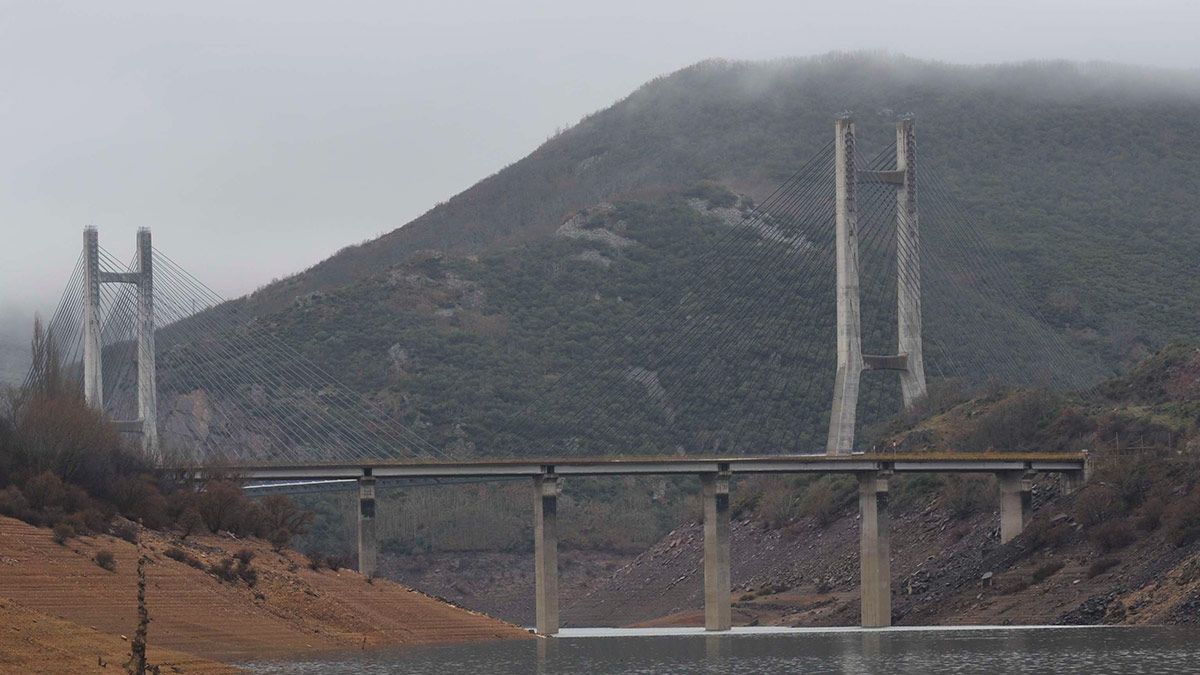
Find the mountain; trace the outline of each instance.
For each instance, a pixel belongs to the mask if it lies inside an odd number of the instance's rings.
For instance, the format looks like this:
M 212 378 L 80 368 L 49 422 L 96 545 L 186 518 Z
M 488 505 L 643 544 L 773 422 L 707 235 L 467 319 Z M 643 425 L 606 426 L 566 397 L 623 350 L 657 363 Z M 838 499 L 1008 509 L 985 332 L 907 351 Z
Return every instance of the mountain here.
M 1193 298 L 1200 296 L 1200 199 L 1193 189 L 1200 177 L 1200 79 L 1191 74 L 1062 62 L 966 67 L 869 54 L 838 55 L 759 63 L 704 62 L 651 82 L 406 226 L 215 310 L 248 325 L 269 327 L 317 363 L 449 451 L 499 455 L 562 451 L 808 451 L 819 445 L 831 378 L 832 311 L 818 306 L 831 295 L 831 265 L 820 282 L 778 275 L 790 285 L 770 286 L 754 275 L 736 287 L 720 276 L 699 280 L 688 277 L 728 228 L 832 139 L 832 118 L 842 111 L 854 110 L 864 152 L 886 149 L 898 113 L 915 115 L 922 165 L 971 222 L 982 253 L 943 247 L 944 277 L 925 313 L 933 365 L 977 381 L 1010 368 L 1023 383 L 1076 384 L 1110 374 L 1172 339 L 1200 333 Z M 672 333 L 696 317 L 661 314 L 700 289 L 711 304 L 702 310 L 746 339 L 730 343 L 728 331 L 699 336 Z M 865 388 L 866 421 L 883 419 L 896 409 L 893 384 Z M 887 348 L 887 289 L 882 287 L 863 307 L 878 313 L 864 340 Z M 951 245 L 957 212 L 922 215 L 930 245 Z M 825 355 L 803 354 L 796 343 L 824 344 Z M 675 359 L 684 336 L 696 362 Z M 772 292 L 779 312 L 764 312 L 762 298 Z M 239 367 L 229 363 L 225 378 L 238 383 Z M 600 439 L 578 439 L 582 427 Z M 1050 363 L 1051 352 L 1072 355 Z M 796 286 L 812 292 L 779 294 Z
M 392 265 L 423 248 L 467 254 L 550 236 L 576 210 L 604 200 L 650 194 L 711 179 L 753 196 L 764 195 L 831 138 L 831 118 L 844 111 L 854 111 L 868 140 L 878 141 L 889 133 L 888 124 L 898 112 L 915 114 L 923 160 L 949 178 L 952 189 L 981 217 L 1011 238 L 1012 253 L 1056 260 L 1055 251 L 1037 251 L 1044 243 L 1080 244 L 1103 235 L 1106 240 L 1069 253 L 1082 264 L 1112 263 L 1112 237 L 1159 250 L 1164 238 L 1194 222 L 1188 194 L 1199 170 L 1193 162 L 1200 86 L 1198 75 L 1108 65 L 1043 62 L 981 67 L 958 66 L 870 54 L 834 54 L 761 63 L 706 61 L 650 82 L 625 99 L 582 120 L 509 167 L 485 179 L 403 227 L 370 242 L 349 247 L 303 273 L 259 291 L 256 300 L 288 301 L 302 293 L 339 286 Z

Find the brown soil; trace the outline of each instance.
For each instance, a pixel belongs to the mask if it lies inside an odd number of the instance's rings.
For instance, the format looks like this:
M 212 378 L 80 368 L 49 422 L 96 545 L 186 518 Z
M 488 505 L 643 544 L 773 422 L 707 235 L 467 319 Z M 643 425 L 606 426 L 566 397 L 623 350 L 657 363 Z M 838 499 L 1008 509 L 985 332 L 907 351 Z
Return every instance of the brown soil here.
M 502 621 L 460 609 L 387 580 L 371 581 L 349 570 L 309 570 L 306 557 L 291 551 L 276 554 L 263 542 L 212 536 L 193 537 L 184 542 L 160 533 L 142 532 L 151 561 L 147 568 L 147 604 L 151 618 L 149 644 L 223 661 L 275 658 L 313 652 L 446 642 L 531 637 L 528 632 Z M 135 580 L 137 546 L 107 535 L 70 539 L 63 546 L 53 542 L 50 531 L 7 518 L 0 518 L 0 597 L 9 598 L 25 610 L 44 613 L 97 632 L 98 646 L 114 636 L 131 635 L 136 625 Z M 252 564 L 258 574 L 257 584 L 220 582 L 214 575 L 164 556 L 170 547 L 180 547 L 206 565 L 220 561 L 245 548 L 256 553 Z M 117 569 L 108 572 L 93 561 L 99 550 L 112 551 Z M 0 632 L 29 627 L 18 617 L 14 626 L 6 620 Z
M 59 672 L 63 673 L 120 672 L 130 653 L 130 642 L 117 635 L 107 634 L 22 607 L 10 600 L 0 600 L 0 672 L 11 673 Z M 236 669 L 220 663 L 166 649 L 151 646 L 147 658 L 168 673 L 212 674 L 235 673 Z

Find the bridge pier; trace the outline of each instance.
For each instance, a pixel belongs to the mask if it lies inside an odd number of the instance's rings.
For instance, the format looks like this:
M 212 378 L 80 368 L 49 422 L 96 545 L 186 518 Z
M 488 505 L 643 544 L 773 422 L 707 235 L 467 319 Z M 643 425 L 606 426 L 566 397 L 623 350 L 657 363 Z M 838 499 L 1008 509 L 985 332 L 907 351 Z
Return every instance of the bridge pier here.
M 535 496 L 534 500 L 535 576 L 535 625 L 537 633 L 544 635 L 555 635 L 559 629 L 557 530 L 557 499 L 561 489 L 560 479 L 551 472 L 534 477 Z
M 376 511 L 376 503 L 375 480 L 374 476 L 368 474 L 359 478 L 359 509 L 357 541 L 358 547 L 358 572 L 366 577 L 373 577 L 377 569 L 377 545 L 375 515 Z
M 1030 514 L 1032 502 L 1032 482 L 1028 474 L 1023 471 L 1005 471 L 997 474 L 1000 490 L 1000 535 L 1001 543 L 1008 543 L 1022 532 Z
M 890 542 L 890 531 L 888 505 L 888 475 L 882 472 L 859 473 L 861 608 L 861 625 L 865 628 L 887 627 L 891 625 Z
M 704 579 L 705 629 L 709 631 L 722 631 L 731 629 L 730 531 L 729 497 L 730 493 L 730 474 L 727 467 L 721 471 L 701 475 L 704 506 Z

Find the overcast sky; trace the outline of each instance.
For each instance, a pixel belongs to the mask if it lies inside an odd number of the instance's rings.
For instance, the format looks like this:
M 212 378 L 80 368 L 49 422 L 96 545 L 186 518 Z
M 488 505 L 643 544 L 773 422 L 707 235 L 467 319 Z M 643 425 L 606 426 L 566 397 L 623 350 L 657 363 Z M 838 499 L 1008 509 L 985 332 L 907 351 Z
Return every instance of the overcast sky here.
M 664 0 L 356 2 L 269 0 L 0 2 L 0 318 L 52 304 L 78 254 L 82 226 L 97 225 L 103 246 L 123 257 L 132 253 L 136 227 L 152 227 L 156 245 L 228 297 L 315 263 L 339 248 L 387 232 L 530 151 L 555 131 L 625 95 L 648 79 L 708 57 L 756 59 L 858 49 L 884 49 L 919 57 L 973 63 L 1049 58 L 1090 59 L 1185 68 L 1200 66 L 1200 4 L 1192 0 L 934 0 L 829 2 Z

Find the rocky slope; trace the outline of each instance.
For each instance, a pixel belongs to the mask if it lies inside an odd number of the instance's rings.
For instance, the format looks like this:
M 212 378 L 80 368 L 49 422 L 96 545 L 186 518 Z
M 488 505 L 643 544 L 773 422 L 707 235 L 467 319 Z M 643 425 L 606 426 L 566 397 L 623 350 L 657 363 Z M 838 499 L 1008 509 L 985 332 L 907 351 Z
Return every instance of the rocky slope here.
M 936 501 L 914 503 L 892 514 L 893 617 L 899 625 L 1110 623 L 1200 623 L 1200 546 L 1175 547 L 1160 531 L 1111 556 L 1096 550 L 1072 518 L 1073 497 L 1060 495 L 1058 487 L 1045 482 L 1038 487 L 1037 512 L 1039 519 L 1064 523 L 1069 530 L 1059 543 L 1032 552 L 1028 535 L 1001 546 L 996 511 L 987 511 L 961 520 Z M 840 626 L 858 623 L 858 536 L 856 516 L 848 512 L 826 528 L 805 517 L 778 529 L 755 519 L 738 520 L 732 527 L 733 614 L 735 625 Z M 697 522 L 678 529 L 652 549 L 580 597 L 564 599 L 563 620 L 572 625 L 702 625 L 702 528 Z M 1097 560 L 1111 560 L 1111 568 L 1095 573 Z

